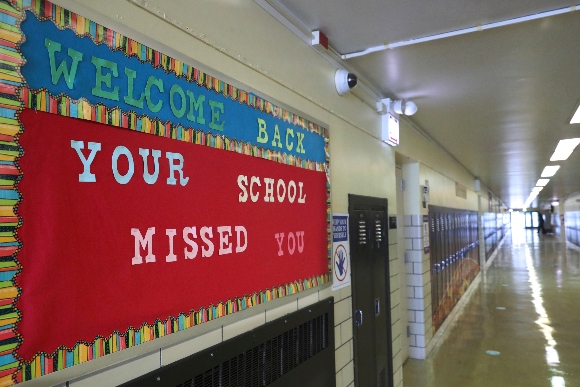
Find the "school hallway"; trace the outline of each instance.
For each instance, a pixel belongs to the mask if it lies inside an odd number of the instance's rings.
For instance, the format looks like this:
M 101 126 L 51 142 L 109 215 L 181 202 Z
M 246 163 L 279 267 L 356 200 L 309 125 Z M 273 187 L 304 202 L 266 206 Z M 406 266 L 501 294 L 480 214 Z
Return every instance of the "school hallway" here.
M 482 272 L 482 278 L 461 314 L 446 331 L 446 336 L 436 346 L 426 360 L 409 359 L 404 366 L 404 387 L 507 386 L 541 387 L 580 386 L 580 373 L 578 324 L 580 315 L 578 304 L 578 292 L 580 288 L 580 251 L 564 247 L 559 236 L 551 235 L 540 235 L 533 229 L 514 229 L 507 236 L 495 259 L 486 272 Z

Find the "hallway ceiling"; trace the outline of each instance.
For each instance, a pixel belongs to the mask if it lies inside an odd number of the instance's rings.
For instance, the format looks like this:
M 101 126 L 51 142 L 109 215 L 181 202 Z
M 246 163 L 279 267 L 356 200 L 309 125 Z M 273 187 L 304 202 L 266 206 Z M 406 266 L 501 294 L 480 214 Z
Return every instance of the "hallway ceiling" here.
M 544 204 L 580 190 L 580 149 L 566 161 L 552 164 L 549 160 L 560 138 L 580 137 L 580 124 L 570 125 L 570 120 L 580 101 L 580 10 L 516 24 L 377 52 L 346 60 L 354 69 L 385 96 L 414 100 L 420 109 L 410 120 L 423 129 L 496 195 L 510 207 L 521 208 L 546 165 L 563 165 L 537 199 Z M 328 36 L 330 45 L 342 55 L 389 43 L 394 43 L 568 7 L 571 3 L 555 0 L 469 0 L 407 0 L 403 1 L 381 0 L 342 1 L 277 0 L 311 30 L 320 30 Z

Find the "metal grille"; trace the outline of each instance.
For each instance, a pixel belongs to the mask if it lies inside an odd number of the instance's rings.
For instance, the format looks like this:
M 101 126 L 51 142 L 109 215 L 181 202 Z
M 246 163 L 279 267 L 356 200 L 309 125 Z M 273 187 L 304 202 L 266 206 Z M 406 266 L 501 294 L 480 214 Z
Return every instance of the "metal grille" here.
M 366 221 L 364 220 L 359 220 L 358 222 L 359 240 L 359 244 L 362 245 L 366 245 L 367 241 L 367 230 Z
M 386 370 L 387 369 L 383 368 L 380 373 L 379 380 L 380 384 L 379 387 L 387 387 L 386 384 Z
M 382 223 L 380 219 L 376 219 L 375 222 L 375 240 L 378 242 L 382 242 L 383 229 L 382 228 Z
M 328 312 L 317 317 L 283 333 L 274 338 L 245 351 L 213 368 L 200 373 L 190 379 L 174 387 L 252 387 L 267 386 L 329 346 Z

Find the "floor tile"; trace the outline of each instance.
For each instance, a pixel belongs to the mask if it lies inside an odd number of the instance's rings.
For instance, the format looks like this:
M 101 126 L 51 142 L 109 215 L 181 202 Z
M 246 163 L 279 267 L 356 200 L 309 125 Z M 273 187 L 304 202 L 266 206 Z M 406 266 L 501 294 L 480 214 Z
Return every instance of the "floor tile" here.
M 580 269 L 580 253 L 576 250 L 566 249 L 556 236 L 538 234 L 532 230 L 513 230 L 504 244 L 463 312 L 451 327 L 446 339 L 436 347 L 426 360 L 408 360 L 404 366 L 404 387 L 451 387 L 458 386 L 491 387 L 536 386 L 563 387 L 580 386 Z M 490 355 L 485 351 L 497 351 L 498 355 Z

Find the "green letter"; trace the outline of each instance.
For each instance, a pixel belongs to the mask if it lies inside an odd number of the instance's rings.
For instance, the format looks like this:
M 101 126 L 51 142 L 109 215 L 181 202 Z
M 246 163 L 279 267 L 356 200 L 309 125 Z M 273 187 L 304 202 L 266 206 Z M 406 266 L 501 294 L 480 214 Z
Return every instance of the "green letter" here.
M 305 149 L 302 142 L 304 138 L 304 134 L 299 132 L 296 132 L 296 133 L 298 140 L 297 146 L 296 148 L 296 152 L 299 153 L 306 154 Z
M 157 112 L 161 110 L 162 106 L 162 101 L 160 100 L 155 104 L 152 103 L 151 98 L 151 88 L 155 85 L 162 94 L 163 90 L 163 84 L 162 80 L 158 79 L 157 80 L 154 76 L 150 76 L 147 82 L 145 90 L 145 94 L 148 108 L 153 112 Z
M 128 68 L 125 68 L 124 72 L 127 77 L 128 85 L 128 95 L 124 97 L 124 102 L 128 104 L 139 108 L 143 108 L 143 100 L 145 95 L 142 93 L 138 101 L 133 96 L 134 80 L 136 77 L 136 71 Z
M 209 103 L 211 110 L 211 116 L 212 120 L 209 124 L 210 129 L 219 130 L 219 131 L 223 131 L 224 122 L 219 123 L 220 117 L 220 113 L 223 114 L 224 112 L 224 108 L 223 103 L 221 103 L 210 100 Z M 220 110 L 215 110 L 218 109 Z
M 103 59 L 92 56 L 92 62 L 96 68 L 96 84 L 92 91 L 92 95 L 112 100 L 118 101 L 119 99 L 118 93 L 119 87 L 115 86 L 112 91 L 107 91 L 102 89 L 103 82 L 106 86 L 106 87 L 111 88 L 111 73 L 104 75 L 102 73 L 102 69 L 103 67 L 107 68 L 112 71 L 113 76 L 116 77 L 118 76 L 117 63 Z
M 185 113 L 187 107 L 185 94 L 180 86 L 176 84 L 175 84 L 171 87 L 170 92 L 170 106 L 173 113 L 177 118 L 182 118 Z M 174 96 L 176 93 L 179 94 L 181 101 L 181 106 L 178 110 L 175 106 L 174 100 Z
M 288 140 L 289 135 L 292 137 L 294 137 L 294 133 L 293 129 L 289 128 L 287 128 L 286 133 L 286 147 L 288 151 L 291 151 L 293 149 L 294 145 L 294 143 L 293 142 L 289 143 Z
M 45 45 L 48 50 L 52 78 L 52 82 L 55 86 L 62 75 L 69 89 L 73 88 L 75 78 L 78 64 L 83 59 L 83 54 L 70 48 L 68 50 L 68 55 L 73 60 L 70 71 L 69 73 L 65 59 L 64 59 L 56 69 L 55 52 L 61 52 L 61 44 L 45 38 Z
M 193 115 L 194 110 L 198 112 L 197 121 L 200 125 L 205 125 L 205 120 L 203 116 L 203 103 L 205 100 L 205 95 L 200 95 L 196 101 L 194 94 L 189 90 L 187 90 L 187 95 L 189 98 L 190 104 L 190 108 L 187 117 L 188 120 L 195 122 L 197 118 Z
M 275 125 L 275 130 L 274 137 L 272 142 L 272 146 L 276 146 L 280 148 L 282 148 L 282 146 L 280 134 L 279 130 L 278 125 Z
M 258 133 L 257 142 L 260 143 L 266 143 L 268 140 L 268 136 L 266 130 L 266 122 L 262 119 L 258 118 Z

